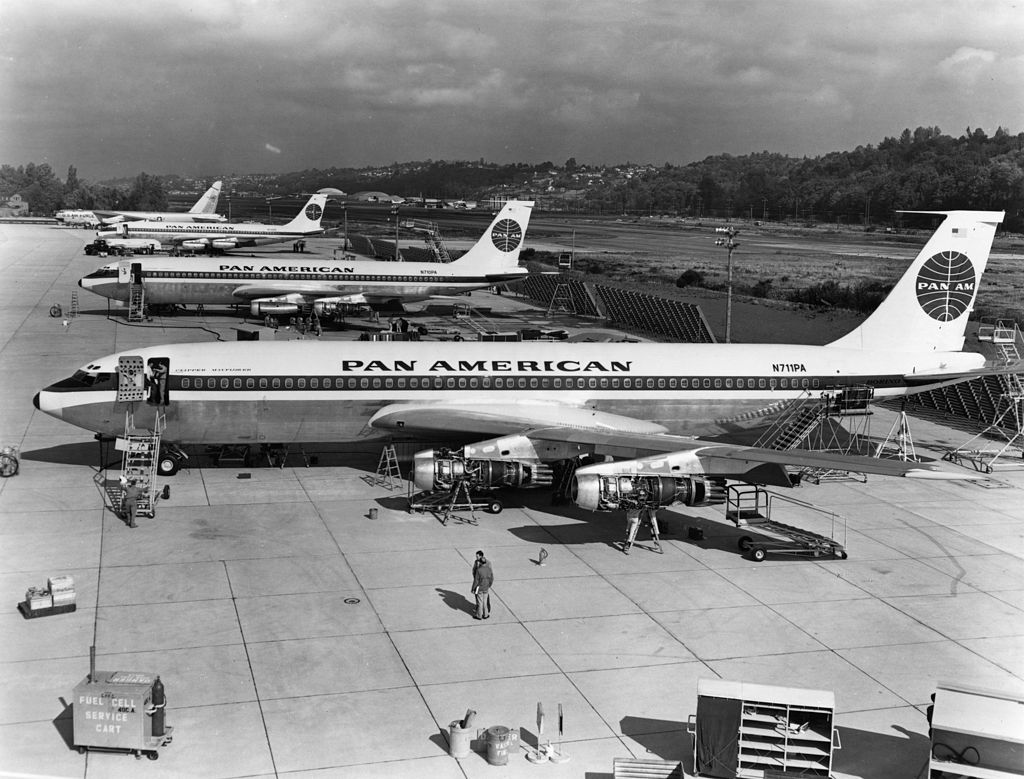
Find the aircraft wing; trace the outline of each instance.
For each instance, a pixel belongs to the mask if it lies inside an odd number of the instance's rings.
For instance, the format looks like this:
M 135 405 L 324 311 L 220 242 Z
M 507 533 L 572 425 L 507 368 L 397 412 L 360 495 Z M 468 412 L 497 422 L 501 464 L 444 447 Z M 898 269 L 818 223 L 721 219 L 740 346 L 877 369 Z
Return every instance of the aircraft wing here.
M 267 283 L 244 285 L 238 287 L 232 292 L 233 296 L 246 301 L 251 300 L 284 296 L 298 296 L 309 304 L 321 299 L 353 296 L 358 297 L 360 293 L 346 285 L 343 291 L 338 289 L 338 285 L 326 282 L 308 281 L 284 281 L 277 283 Z
M 505 405 L 439 402 L 419 404 L 393 404 L 378 411 L 369 422 L 372 428 L 446 433 L 457 432 L 496 436 L 521 435 L 530 440 L 541 453 L 546 444 L 576 444 L 581 450 L 621 459 L 646 458 L 655 470 L 666 466 L 665 475 L 696 474 L 777 486 L 792 486 L 785 466 L 822 468 L 880 475 L 938 479 L 968 479 L 974 477 L 945 470 L 936 465 L 805 450 L 777 450 L 704 441 L 670 434 L 659 424 L 586 408 L 556 403 L 513 403 Z

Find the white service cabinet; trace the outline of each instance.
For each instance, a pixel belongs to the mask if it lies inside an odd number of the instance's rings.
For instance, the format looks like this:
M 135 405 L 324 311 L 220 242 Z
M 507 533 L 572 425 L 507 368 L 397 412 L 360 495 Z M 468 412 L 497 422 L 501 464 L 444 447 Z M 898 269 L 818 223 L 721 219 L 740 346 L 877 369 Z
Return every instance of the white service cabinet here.
M 776 776 L 831 777 L 833 749 L 841 748 L 834 724 L 834 694 L 830 691 L 771 686 L 724 680 L 703 679 L 698 681 L 697 713 L 690 718 L 690 731 L 694 737 L 694 764 L 696 775 L 709 777 L 765 779 Z

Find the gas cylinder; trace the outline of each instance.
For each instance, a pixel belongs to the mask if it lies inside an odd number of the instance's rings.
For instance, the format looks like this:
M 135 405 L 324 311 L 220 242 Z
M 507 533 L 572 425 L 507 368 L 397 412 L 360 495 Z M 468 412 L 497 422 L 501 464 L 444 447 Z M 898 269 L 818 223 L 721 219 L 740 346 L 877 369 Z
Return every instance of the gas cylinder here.
M 157 676 L 152 687 L 152 703 L 155 709 L 152 721 L 152 737 L 163 737 L 165 729 L 165 706 L 166 702 L 164 686 L 159 676 Z

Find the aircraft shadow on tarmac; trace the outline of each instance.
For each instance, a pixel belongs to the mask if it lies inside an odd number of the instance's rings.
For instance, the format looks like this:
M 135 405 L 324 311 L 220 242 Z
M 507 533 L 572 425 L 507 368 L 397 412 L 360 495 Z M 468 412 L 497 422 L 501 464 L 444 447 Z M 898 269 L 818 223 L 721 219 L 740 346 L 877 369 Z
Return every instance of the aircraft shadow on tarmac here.
M 77 442 L 21 452 L 19 458 L 24 461 L 32 461 L 56 464 L 96 467 L 98 459 L 98 448 L 96 442 Z M 120 456 L 116 461 L 116 466 L 120 466 Z
M 603 543 L 618 550 L 625 537 L 626 528 L 623 511 L 603 513 L 589 512 L 570 503 L 551 505 L 548 493 L 524 492 L 519 495 L 521 507 L 578 521 L 562 525 L 527 525 L 509 528 L 509 532 L 522 540 L 538 543 L 583 544 Z M 715 549 L 739 554 L 738 540 L 745 535 L 757 538 L 757 533 L 746 527 L 743 532 L 719 522 L 680 513 L 681 506 L 671 510 L 662 508 L 657 515 L 661 539 L 683 541 L 703 549 Z M 637 545 L 646 548 L 651 546 L 650 530 L 642 526 L 637 535 Z

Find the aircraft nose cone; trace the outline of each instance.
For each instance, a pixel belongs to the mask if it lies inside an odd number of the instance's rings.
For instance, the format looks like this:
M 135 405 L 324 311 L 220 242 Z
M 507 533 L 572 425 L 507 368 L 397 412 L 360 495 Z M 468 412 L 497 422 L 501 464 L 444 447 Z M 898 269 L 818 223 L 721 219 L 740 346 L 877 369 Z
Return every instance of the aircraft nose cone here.
M 79 287 L 83 287 L 84 289 L 83 279 L 79 279 L 78 283 L 77 281 Z
M 39 402 L 39 398 L 40 396 L 38 392 L 34 395 L 33 400 L 33 405 L 38 411 L 40 407 Z

